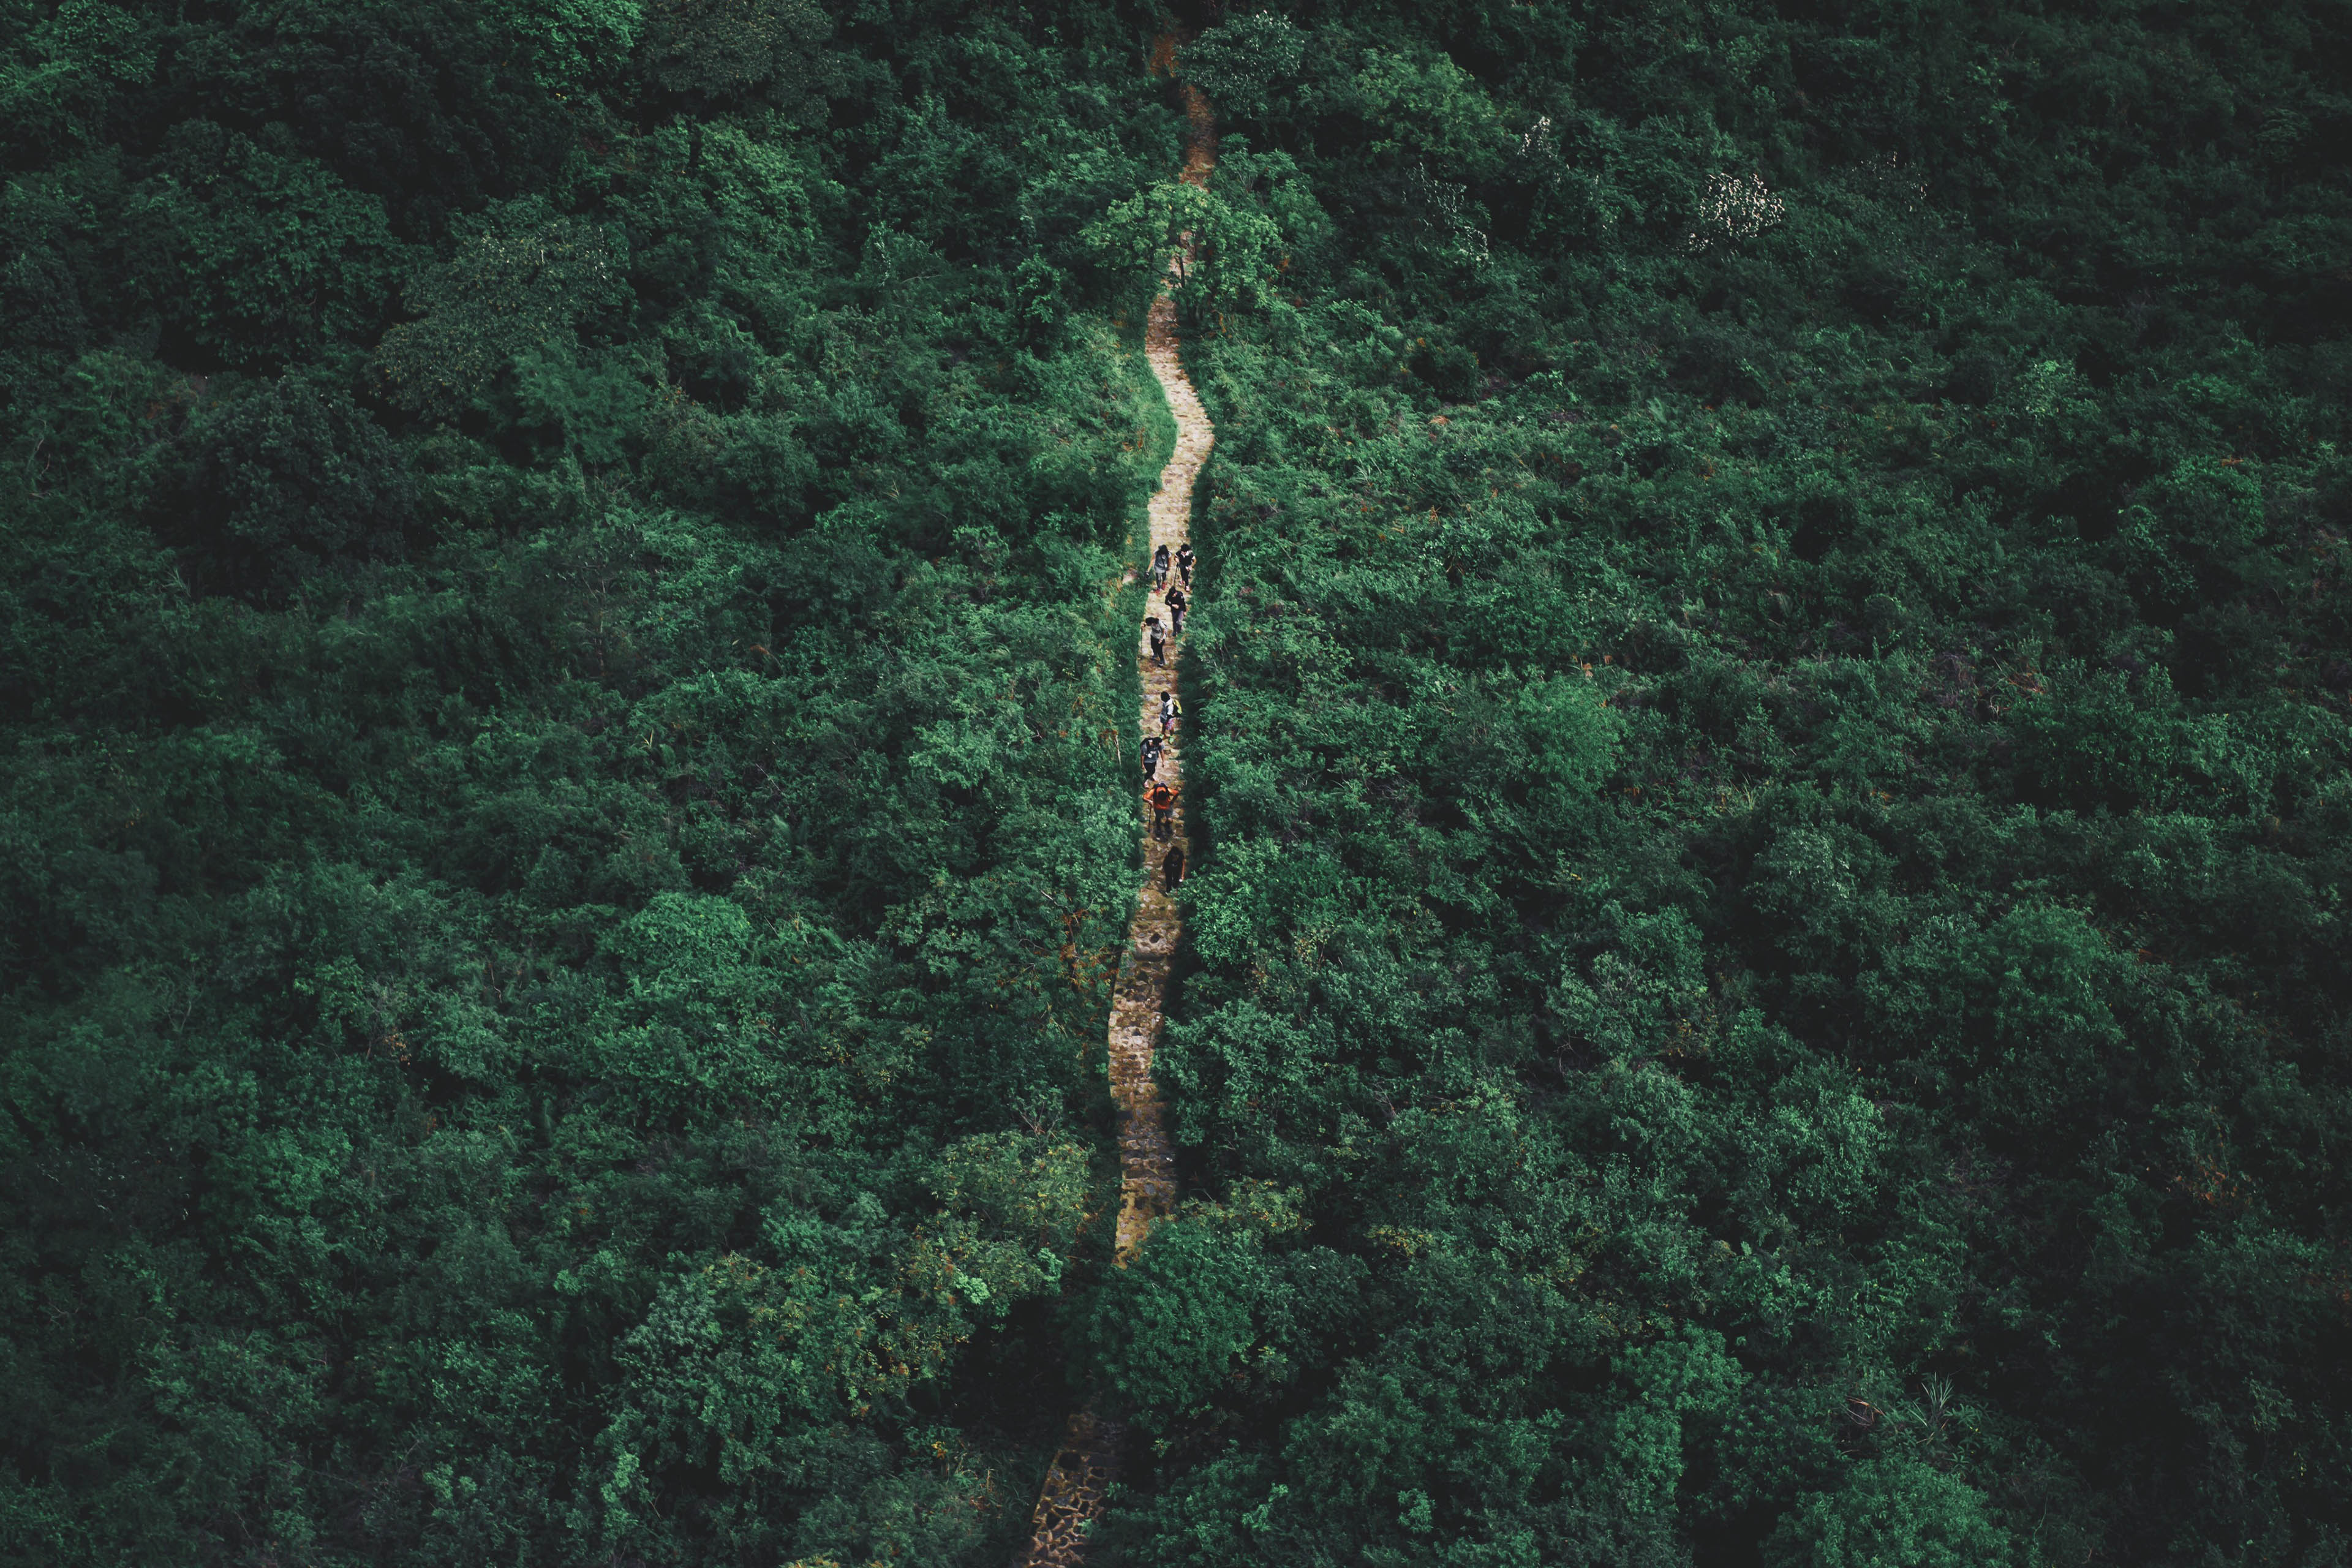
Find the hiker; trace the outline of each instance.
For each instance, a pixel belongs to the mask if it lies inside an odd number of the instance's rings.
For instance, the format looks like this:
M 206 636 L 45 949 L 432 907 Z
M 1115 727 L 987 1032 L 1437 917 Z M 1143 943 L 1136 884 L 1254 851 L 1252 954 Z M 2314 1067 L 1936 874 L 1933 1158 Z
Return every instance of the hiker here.
M 1166 638 L 1161 623 L 1158 617 L 1147 617 L 1146 625 L 1149 635 L 1149 645 L 1152 661 L 1155 666 L 1165 666 Z
M 1157 768 L 1165 747 L 1165 742 L 1160 736 L 1147 736 L 1141 743 L 1140 759 L 1144 778 L 1149 781 L 1156 777 Z
M 1166 735 L 1174 729 L 1181 710 L 1172 689 L 1160 693 L 1159 713 L 1161 735 Z
M 1171 846 L 1163 860 L 1163 872 L 1166 889 L 1171 893 L 1179 887 L 1185 874 L 1185 859 L 1181 846 Z
M 1153 811 L 1152 832 L 1154 837 L 1164 841 L 1172 836 L 1172 815 L 1177 800 L 1177 792 L 1166 783 L 1154 783 L 1146 793 L 1146 800 Z
M 1172 622 L 1172 635 L 1179 638 L 1182 636 L 1183 618 L 1189 605 L 1189 597 L 1180 586 L 1167 590 L 1164 599 L 1171 612 Z
M 1152 559 L 1152 569 L 1155 588 L 1164 586 L 1170 571 L 1171 558 L 1168 547 L 1163 543 L 1156 548 Z
M 1181 545 L 1174 558 L 1174 563 L 1182 579 L 1185 588 L 1189 587 L 1196 555 L 1187 541 Z

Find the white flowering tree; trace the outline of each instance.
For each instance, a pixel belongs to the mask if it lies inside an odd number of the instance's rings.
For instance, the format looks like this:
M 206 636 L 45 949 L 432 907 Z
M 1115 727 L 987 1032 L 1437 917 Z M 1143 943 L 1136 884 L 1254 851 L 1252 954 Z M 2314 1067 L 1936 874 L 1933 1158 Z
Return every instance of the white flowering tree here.
M 1724 241 L 1751 240 L 1784 219 L 1786 204 L 1766 185 L 1760 175 L 1717 172 L 1710 174 L 1686 241 L 1687 249 L 1701 253 Z

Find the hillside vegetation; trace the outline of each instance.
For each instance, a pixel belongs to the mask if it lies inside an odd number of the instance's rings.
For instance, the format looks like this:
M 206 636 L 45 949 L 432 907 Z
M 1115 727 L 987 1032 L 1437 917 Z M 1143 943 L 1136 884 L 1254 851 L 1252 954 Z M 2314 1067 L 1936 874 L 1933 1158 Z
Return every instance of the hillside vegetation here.
M 1759 6 L 1327 8 L 1229 20 L 1193 51 L 1223 120 L 1220 199 L 1280 230 L 1276 272 L 1256 298 L 1198 301 L 1195 373 L 1220 434 L 1194 534 L 1208 567 L 1193 649 L 1203 873 L 1193 881 L 1195 960 L 1161 1068 L 1202 1203 L 1112 1295 L 1106 1364 L 1166 1447 L 1122 1537 L 1145 1563 L 2339 1563 L 2352 1547 L 2352 1256 L 2347 1256 L 2352 633 L 2350 100 L 2343 8 Z M 1181 1367 L 1124 1356 L 1164 1325 L 1215 1336 Z
M 898 0 L 0 1 L 0 1562 L 49 1564 L 999 1564 L 1013 1552 L 1064 1416 L 1087 1399 L 1130 1425 L 1127 1479 L 1088 1561 L 1160 1565 L 2293 1565 L 2352 1559 L 2352 7 L 2167 4 L 988 6 Z M 1100 1042 L 1139 863 L 1132 648 L 1142 505 L 1172 430 L 1141 357 L 1140 310 L 1185 229 L 1184 357 L 1218 431 L 1191 531 L 1202 563 L 1186 652 L 1187 933 L 1157 1069 L 1190 1196 L 1125 1270 L 1109 1267 L 1117 1175 Z M 1219 129 L 1208 188 L 1175 185 L 1184 122 L 1158 37 Z
M 1004 1551 L 1065 1401 L 1057 1287 L 1108 1247 L 1091 1216 L 1113 1170 L 1093 1138 L 1108 968 L 1134 879 L 1127 542 L 1170 435 L 1139 338 L 1067 303 L 1087 283 L 1079 228 L 1173 162 L 1177 124 L 1110 21 L 821 14 L 807 5 L 103 5 L 11 10 L 5 205 L 5 779 L 0 933 L 5 977 L 0 1552 L 22 1563 L 763 1562 L 811 1552 L 938 1563 Z

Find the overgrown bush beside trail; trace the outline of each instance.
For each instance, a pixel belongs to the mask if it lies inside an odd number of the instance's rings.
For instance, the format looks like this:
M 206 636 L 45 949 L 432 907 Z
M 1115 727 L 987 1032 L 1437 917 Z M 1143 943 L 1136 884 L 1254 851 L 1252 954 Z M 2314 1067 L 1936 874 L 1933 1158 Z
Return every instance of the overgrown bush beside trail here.
M 1135 868 L 1129 595 L 1113 592 L 1170 428 L 1139 342 L 1089 309 L 1076 228 L 1171 163 L 1173 119 L 1107 21 L 702 4 L 541 7 L 18 7 L 10 14 L 0 217 L 0 709 L 9 764 L 0 794 L 0 1285 L 11 1417 L 0 1447 L 0 1559 L 20 1563 L 994 1562 L 1009 1551 L 1070 1398 L 1058 1313 L 1106 1262 L 1101 1018 Z
M 1225 112 L 1222 199 L 1306 213 L 1263 309 L 1198 310 L 1190 361 L 1220 437 L 1201 489 L 1190 762 L 1206 855 L 1188 887 L 1196 953 L 1160 1065 L 1195 1194 L 1283 1193 L 1292 1220 L 1219 1254 L 1192 1219 L 1154 1267 L 1246 1310 L 1202 1320 L 1218 1376 L 1173 1351 L 1128 1374 L 1159 1459 L 1112 1535 L 1137 1563 L 2336 1562 L 2352 1528 L 2342 1254 L 2351 985 L 2338 893 L 2352 868 L 2343 311 L 2286 232 L 2352 238 L 2352 204 L 2317 96 L 2352 43 L 2332 13 L 2219 27 L 2189 16 L 1484 11 L 1407 16 L 1286 7 L 1297 45 Z M 1265 39 L 1219 28 L 1202 43 L 1215 73 Z

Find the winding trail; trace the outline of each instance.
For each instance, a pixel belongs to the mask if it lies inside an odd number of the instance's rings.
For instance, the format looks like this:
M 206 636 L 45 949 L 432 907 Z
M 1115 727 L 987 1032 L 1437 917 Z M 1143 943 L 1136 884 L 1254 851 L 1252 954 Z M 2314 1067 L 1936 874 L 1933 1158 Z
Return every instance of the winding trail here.
M 1158 777 L 1178 790 L 1171 838 L 1164 845 L 1147 835 L 1145 858 L 1149 873 L 1131 921 L 1108 1019 L 1108 1067 L 1117 1114 L 1122 1179 L 1114 1260 L 1124 1268 L 1141 1245 L 1152 1222 L 1172 1209 L 1176 1190 L 1173 1152 L 1151 1070 L 1167 983 L 1182 929 L 1181 911 L 1162 874 L 1165 855 L 1178 849 L 1191 861 L 1183 787 L 1181 721 L 1160 760 Z M 1117 1479 L 1126 1430 L 1087 1408 L 1073 1415 L 1033 1512 L 1031 1540 L 1015 1562 L 1023 1568 L 1066 1568 L 1081 1560 L 1088 1531 L 1103 1510 L 1108 1487 Z M 1181 364 L 1174 301 L 1163 291 L 1151 306 L 1146 328 L 1146 355 L 1176 421 L 1178 438 L 1149 508 L 1150 543 L 1175 554 L 1187 542 L 1192 488 L 1213 440 L 1213 429 Z M 1177 689 L 1182 640 L 1171 637 L 1164 667 L 1150 660 L 1149 629 L 1138 627 L 1137 658 L 1142 687 L 1139 735 L 1158 732 L 1160 695 Z M 1214 129 L 1207 100 L 1189 83 L 1182 89 L 1190 131 L 1181 179 L 1204 185 L 1213 166 Z M 1151 612 L 1167 623 L 1166 607 L 1154 603 Z

